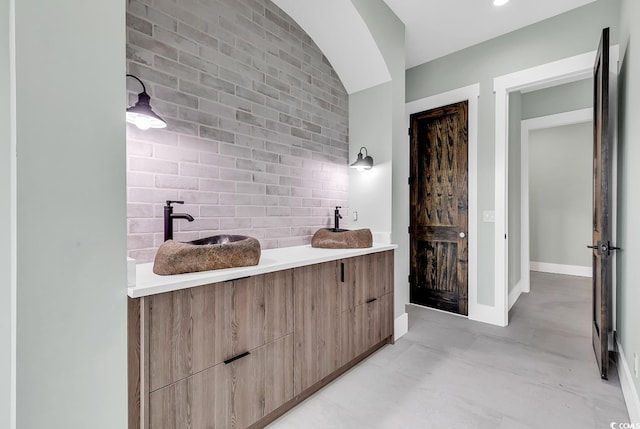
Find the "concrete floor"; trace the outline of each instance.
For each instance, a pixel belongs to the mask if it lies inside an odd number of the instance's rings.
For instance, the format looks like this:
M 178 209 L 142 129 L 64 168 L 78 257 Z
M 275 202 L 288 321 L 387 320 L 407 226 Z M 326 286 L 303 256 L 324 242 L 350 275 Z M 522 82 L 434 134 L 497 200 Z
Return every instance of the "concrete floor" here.
M 591 279 L 531 272 L 532 290 L 530 294 L 523 294 L 511 310 L 509 327 L 501 328 L 470 321 L 464 318 L 408 305 L 410 329 L 394 346 L 387 346 L 269 426 L 273 429 L 350 428 L 496 428 L 503 429 L 546 428 L 609 428 L 611 422 L 629 422 L 616 370 L 612 367 L 609 381 L 601 381 L 591 347 L 590 298 Z

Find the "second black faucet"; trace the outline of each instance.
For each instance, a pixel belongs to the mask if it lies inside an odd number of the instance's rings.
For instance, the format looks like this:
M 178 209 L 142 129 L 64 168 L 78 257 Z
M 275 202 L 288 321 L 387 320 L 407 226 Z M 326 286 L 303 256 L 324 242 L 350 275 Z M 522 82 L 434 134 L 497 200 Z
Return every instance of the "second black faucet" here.
M 340 208 L 342 208 L 341 206 L 337 206 L 335 207 L 334 216 L 334 230 L 336 231 L 340 229 L 339 226 L 339 219 L 342 219 L 342 217 L 339 211 Z

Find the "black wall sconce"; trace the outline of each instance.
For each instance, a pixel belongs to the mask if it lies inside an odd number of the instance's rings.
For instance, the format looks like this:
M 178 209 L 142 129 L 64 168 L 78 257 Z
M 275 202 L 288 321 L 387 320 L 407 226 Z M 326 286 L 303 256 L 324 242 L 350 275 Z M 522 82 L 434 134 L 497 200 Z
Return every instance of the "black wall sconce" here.
M 142 130 L 146 130 L 150 128 L 165 128 L 167 125 L 165 121 L 151 109 L 150 103 L 150 97 L 147 93 L 144 83 L 137 77 L 128 73 L 126 76 L 134 78 L 142 85 L 143 91 L 138 94 L 138 100 L 135 105 L 126 109 L 126 121 L 135 125 Z
M 359 171 L 370 170 L 373 165 L 373 158 L 368 155 L 368 151 L 365 147 L 361 147 L 359 152 L 357 156 L 357 160 L 349 166 L 352 168 L 354 168 Z M 365 156 L 363 156 L 363 149 L 365 152 Z

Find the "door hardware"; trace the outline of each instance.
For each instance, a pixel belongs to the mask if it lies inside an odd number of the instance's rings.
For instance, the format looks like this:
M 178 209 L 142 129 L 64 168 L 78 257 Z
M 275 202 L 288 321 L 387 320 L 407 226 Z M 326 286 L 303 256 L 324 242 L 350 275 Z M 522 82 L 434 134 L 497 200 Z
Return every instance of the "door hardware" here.
M 609 241 L 605 242 L 603 241 L 599 241 L 598 240 L 597 245 L 587 245 L 586 247 L 590 249 L 594 249 L 597 250 L 597 254 L 600 255 L 607 255 L 607 256 L 611 255 L 611 251 L 620 250 L 620 248 L 612 245 Z

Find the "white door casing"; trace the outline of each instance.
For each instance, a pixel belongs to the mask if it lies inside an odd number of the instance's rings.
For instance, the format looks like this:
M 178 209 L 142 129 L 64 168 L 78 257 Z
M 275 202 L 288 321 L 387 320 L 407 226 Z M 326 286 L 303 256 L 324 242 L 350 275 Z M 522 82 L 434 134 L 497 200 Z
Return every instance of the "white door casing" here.
M 490 323 L 488 317 L 492 311 L 492 307 L 477 303 L 478 277 L 477 273 L 478 249 L 477 233 L 478 227 L 477 192 L 478 162 L 478 99 L 480 91 L 480 83 L 471 85 L 410 102 L 406 104 L 406 119 L 407 129 L 410 128 L 410 115 L 416 113 L 463 101 L 468 101 L 469 110 L 468 115 L 468 201 L 469 208 L 468 216 L 468 319 L 476 320 Z M 407 136 L 407 151 L 410 146 L 410 140 Z
M 507 244 L 508 218 L 507 214 L 508 204 L 508 155 L 509 93 L 524 90 L 532 91 L 576 81 L 591 77 L 596 51 L 563 59 L 494 78 L 495 108 L 495 228 L 494 232 L 495 274 L 494 307 L 490 323 L 502 326 L 508 325 L 509 300 L 508 295 L 508 248 Z M 614 74 L 612 89 L 614 93 L 617 85 L 617 69 L 619 46 L 611 46 L 610 55 L 611 70 Z M 613 163 L 613 191 L 612 238 L 616 237 L 615 213 L 616 207 L 616 163 Z M 617 160 L 616 140 L 615 131 L 617 127 L 615 122 L 610 124 L 614 132 L 612 157 Z M 614 276 L 613 299 L 615 304 L 615 274 Z M 614 110 L 617 103 L 611 103 Z

